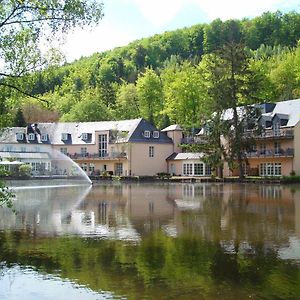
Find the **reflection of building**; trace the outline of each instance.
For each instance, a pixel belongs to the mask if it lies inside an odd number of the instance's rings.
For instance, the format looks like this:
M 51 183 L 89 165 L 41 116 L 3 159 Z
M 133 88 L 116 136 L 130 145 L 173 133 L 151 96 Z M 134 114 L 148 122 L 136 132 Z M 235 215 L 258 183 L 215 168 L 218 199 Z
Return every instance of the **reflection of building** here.
M 52 235 L 69 233 L 87 236 L 97 236 L 109 239 L 124 239 L 138 241 L 141 236 L 155 230 L 161 230 L 170 236 L 194 234 L 211 241 L 243 241 L 249 244 L 270 241 L 279 245 L 288 244 L 288 238 L 290 234 L 297 234 L 300 238 L 299 213 L 297 198 L 298 191 L 282 186 L 194 183 L 196 184 L 120 184 L 98 185 L 94 186 L 88 190 L 83 187 L 39 188 L 21 190 L 17 192 L 16 208 L 19 214 L 15 215 L 10 211 L 4 209 L 0 210 L 0 230 L 9 226 L 20 229 L 25 228 L 30 228 L 38 235 L 48 234 Z

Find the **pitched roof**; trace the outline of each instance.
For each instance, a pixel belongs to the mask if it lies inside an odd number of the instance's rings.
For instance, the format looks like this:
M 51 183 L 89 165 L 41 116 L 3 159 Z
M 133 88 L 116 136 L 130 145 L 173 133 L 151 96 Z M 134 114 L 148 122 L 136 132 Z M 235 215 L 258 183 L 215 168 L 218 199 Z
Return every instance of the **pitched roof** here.
M 300 99 L 295 99 L 293 100 L 283 101 L 275 103 L 274 109 L 271 111 L 267 113 L 262 113 L 262 115 L 266 120 L 271 119 L 276 115 L 280 118 L 284 119 L 288 119 L 288 121 L 286 125 L 288 127 L 292 127 L 296 125 L 299 121 L 300 119 Z M 232 118 L 233 116 L 233 110 L 231 109 L 226 109 L 223 114 L 223 118 L 224 120 L 228 120 Z M 242 107 L 238 107 L 238 114 L 242 114 Z
M 116 121 L 88 122 L 69 122 L 47 123 L 39 123 L 38 128 L 41 134 L 48 134 L 49 138 L 49 142 L 35 141 L 31 143 L 49 143 L 57 145 L 66 145 L 70 144 L 77 145 L 82 145 L 95 144 L 96 140 L 96 132 L 101 132 L 114 131 L 123 133 L 125 134 L 118 137 L 118 142 L 140 142 L 163 143 L 172 143 L 172 141 L 165 132 L 160 132 L 157 137 L 153 137 L 153 132 L 158 130 L 149 122 L 141 118 L 137 119 Z M 0 133 L 0 143 L 18 143 L 16 140 L 16 134 L 21 133 L 26 134 L 26 128 L 22 127 L 14 127 L 3 129 Z M 143 133 L 148 130 L 151 134 L 150 137 L 146 138 Z M 82 133 L 87 133 L 90 137 L 87 139 L 83 139 Z M 62 134 L 68 134 L 68 139 L 63 141 L 62 138 Z M 29 143 L 26 139 L 19 142 L 23 143 Z
M 162 132 L 171 131 L 179 130 L 182 131 L 183 129 L 179 126 L 181 125 L 175 124 L 173 125 L 171 125 L 161 130 Z
M 200 160 L 204 155 L 204 153 L 192 153 L 188 152 L 190 153 L 177 153 L 173 154 L 166 159 L 168 160 Z

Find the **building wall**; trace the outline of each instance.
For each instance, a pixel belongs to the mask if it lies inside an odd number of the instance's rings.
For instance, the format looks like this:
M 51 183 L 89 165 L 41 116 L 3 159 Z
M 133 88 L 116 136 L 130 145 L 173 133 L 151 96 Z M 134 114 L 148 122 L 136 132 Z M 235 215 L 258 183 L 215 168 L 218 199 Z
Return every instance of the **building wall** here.
M 152 176 L 158 173 L 163 172 L 167 172 L 167 165 L 166 158 L 172 154 L 173 148 L 173 144 L 145 143 L 131 143 L 129 151 L 129 170 L 131 170 L 130 174 L 133 175 L 148 176 Z M 149 157 L 149 147 L 154 147 L 154 157 Z
M 181 142 L 182 138 L 182 130 L 172 130 L 167 132 L 168 137 L 172 139 L 173 143 L 173 152 L 179 153 L 182 152 L 181 148 L 179 146 Z
M 300 122 L 298 122 L 294 128 L 294 166 L 294 170 L 297 175 L 300 175 Z

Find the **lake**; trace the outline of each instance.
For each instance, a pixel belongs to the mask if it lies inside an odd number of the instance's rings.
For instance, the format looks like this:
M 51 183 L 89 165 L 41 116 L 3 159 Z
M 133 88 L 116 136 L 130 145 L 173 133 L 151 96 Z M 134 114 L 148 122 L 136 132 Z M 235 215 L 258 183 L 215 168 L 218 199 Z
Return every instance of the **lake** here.
M 14 205 L 17 215 L 6 208 L 0 208 L 0 299 L 23 299 L 195 299 L 300 299 L 300 186 L 261 185 L 255 184 L 175 183 L 103 183 L 92 186 L 76 185 L 61 180 L 52 182 L 31 181 L 25 188 L 23 182 L 10 182 L 16 194 Z

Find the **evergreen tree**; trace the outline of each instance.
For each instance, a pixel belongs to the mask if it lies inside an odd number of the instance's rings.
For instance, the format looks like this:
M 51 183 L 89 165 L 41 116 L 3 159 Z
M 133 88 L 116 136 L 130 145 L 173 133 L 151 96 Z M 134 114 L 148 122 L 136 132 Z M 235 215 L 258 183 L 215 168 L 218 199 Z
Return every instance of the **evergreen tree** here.
M 24 127 L 26 126 L 26 122 L 21 108 L 18 108 L 15 115 L 14 122 L 14 126 L 19 127 Z

